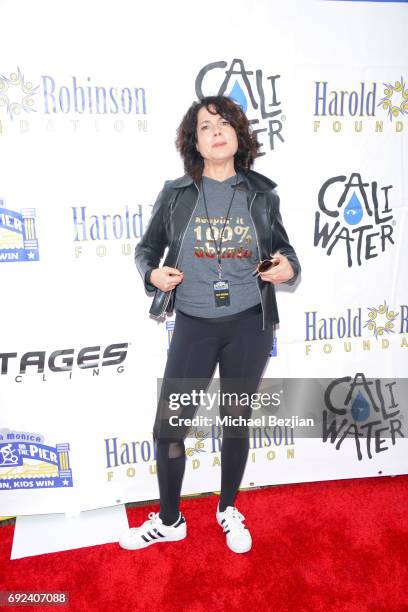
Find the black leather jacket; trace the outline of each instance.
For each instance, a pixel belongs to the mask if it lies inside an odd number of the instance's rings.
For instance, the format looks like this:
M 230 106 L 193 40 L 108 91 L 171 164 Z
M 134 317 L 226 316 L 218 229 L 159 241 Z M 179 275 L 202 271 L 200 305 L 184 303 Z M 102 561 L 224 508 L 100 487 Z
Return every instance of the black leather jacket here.
M 199 188 L 189 175 L 174 180 L 166 181 L 154 205 L 149 223 L 135 250 L 135 263 L 144 281 L 146 291 L 155 296 L 149 313 L 156 317 L 161 317 L 173 311 L 175 290 L 163 292 L 147 281 L 146 276 L 152 270 L 159 267 L 166 247 L 169 247 L 162 266 L 177 267 L 185 232 L 198 202 Z M 293 284 L 300 273 L 300 265 L 296 254 L 288 239 L 279 210 L 279 197 L 274 190 L 276 183 L 254 171 L 250 171 L 245 175 L 245 183 L 243 187 L 247 190 L 247 200 L 249 212 L 255 229 L 259 258 L 261 260 L 270 258 L 270 254 L 279 251 L 289 259 L 294 271 L 294 276 L 287 284 Z M 274 285 L 257 277 L 256 281 L 259 289 L 263 314 L 263 329 L 268 329 L 279 321 Z

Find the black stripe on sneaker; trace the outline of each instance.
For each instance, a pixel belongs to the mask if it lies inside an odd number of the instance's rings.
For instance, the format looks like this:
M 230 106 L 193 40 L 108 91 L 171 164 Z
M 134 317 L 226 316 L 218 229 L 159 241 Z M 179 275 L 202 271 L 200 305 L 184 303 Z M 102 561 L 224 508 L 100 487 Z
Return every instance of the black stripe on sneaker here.
M 158 535 L 158 536 L 163 537 L 165 537 L 162 533 L 157 530 L 155 530 Z
M 221 524 L 222 526 L 225 521 L 225 519 L 224 517 L 221 521 Z
M 153 534 L 149 531 L 148 534 L 152 539 L 157 539 L 157 536 Z
M 231 531 L 228 529 L 229 530 L 225 530 L 224 533 L 227 534 Z
M 179 518 L 173 526 L 174 527 L 176 528 L 177 527 L 181 524 L 185 522 L 185 520 L 183 516 L 183 515 L 180 514 Z
M 144 536 L 146 535 L 143 535 L 141 536 L 143 540 L 147 543 L 148 543 L 151 541 Z

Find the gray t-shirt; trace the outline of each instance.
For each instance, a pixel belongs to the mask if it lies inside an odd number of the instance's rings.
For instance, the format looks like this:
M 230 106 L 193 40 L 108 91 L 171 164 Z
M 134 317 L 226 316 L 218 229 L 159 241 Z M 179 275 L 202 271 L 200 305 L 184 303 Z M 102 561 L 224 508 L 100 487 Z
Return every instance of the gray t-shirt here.
M 260 294 L 256 282 L 256 276 L 252 275 L 259 260 L 255 231 L 248 211 L 247 190 L 237 187 L 223 235 L 221 251 L 222 279 L 229 282 L 230 306 L 216 307 L 215 303 L 213 282 L 218 280 L 218 264 L 216 250 L 208 222 L 201 190 L 198 203 L 186 231 L 177 267 L 184 272 L 184 280 L 177 286 L 175 300 L 175 309 L 191 315 L 208 318 L 219 317 L 240 312 L 260 303 Z M 233 176 L 223 181 L 219 181 L 203 176 L 203 187 L 209 215 L 217 245 L 219 245 L 220 237 L 237 177 Z M 238 185 L 241 178 L 238 173 Z

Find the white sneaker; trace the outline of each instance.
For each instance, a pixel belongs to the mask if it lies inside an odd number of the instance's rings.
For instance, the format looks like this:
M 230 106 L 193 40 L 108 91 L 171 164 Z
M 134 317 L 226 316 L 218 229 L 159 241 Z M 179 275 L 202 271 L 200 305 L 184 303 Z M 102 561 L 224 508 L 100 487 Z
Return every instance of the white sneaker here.
M 248 552 L 252 546 L 252 539 L 248 528 L 244 525 L 245 517 L 238 511 L 236 507 L 228 506 L 224 512 L 219 512 L 219 506 L 218 504 L 216 515 L 217 521 L 226 535 L 226 541 L 228 546 L 233 552 L 240 553 Z
M 151 512 L 149 515 L 149 520 L 145 521 L 140 527 L 128 529 L 120 536 L 119 545 L 123 548 L 130 550 L 134 550 L 144 548 L 156 543 L 182 540 L 187 536 L 186 522 L 184 517 L 180 512 L 178 520 L 173 525 L 169 526 L 164 525 L 158 513 Z

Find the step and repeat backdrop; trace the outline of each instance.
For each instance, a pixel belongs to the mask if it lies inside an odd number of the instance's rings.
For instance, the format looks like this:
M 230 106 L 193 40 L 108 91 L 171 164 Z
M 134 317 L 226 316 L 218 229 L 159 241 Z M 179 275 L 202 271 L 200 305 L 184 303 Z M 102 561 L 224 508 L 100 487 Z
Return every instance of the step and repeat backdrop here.
M 154 202 L 165 180 L 180 177 L 184 171 L 174 145 L 176 128 L 192 101 L 203 95 L 228 94 L 243 107 L 263 146 L 254 168 L 277 182 L 283 220 L 302 265 L 302 278 L 294 287 L 280 286 L 277 293 L 281 321 L 265 376 L 272 379 L 344 379 L 349 392 L 323 411 L 321 437 L 301 437 L 290 424 L 266 426 L 253 438 L 242 487 L 307 481 L 407 473 L 406 400 L 399 391 L 399 382 L 408 372 L 407 179 L 408 155 L 408 7 L 406 3 L 260 0 L 251 4 L 240 0 L 194 6 L 186 1 L 56 3 L 3 0 L 0 7 L 0 263 L 2 317 L 0 329 L 0 516 L 75 511 L 158 497 L 152 426 L 156 409 L 157 379 L 162 376 L 176 317 L 159 322 L 148 316 L 150 302 L 134 264 L 134 248 L 146 229 Z M 220 429 L 205 433 L 196 426 L 187 442 L 187 467 L 182 493 L 189 494 L 220 489 Z M 294 412 L 302 417 L 314 412 L 298 391 Z

